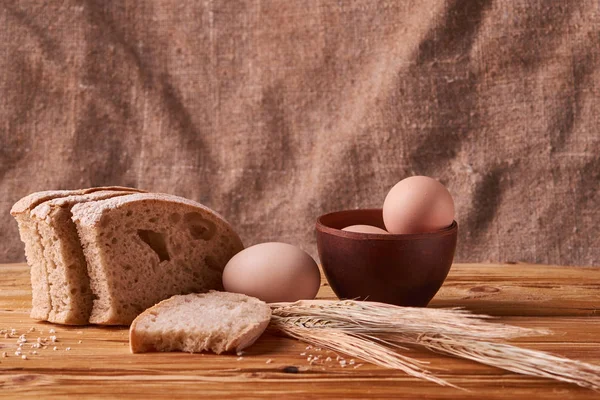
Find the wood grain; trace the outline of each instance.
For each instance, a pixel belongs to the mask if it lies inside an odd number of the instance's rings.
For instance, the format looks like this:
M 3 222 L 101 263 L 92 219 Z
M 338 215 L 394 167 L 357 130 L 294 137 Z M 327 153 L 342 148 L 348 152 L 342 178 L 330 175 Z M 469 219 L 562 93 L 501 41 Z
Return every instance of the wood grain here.
M 238 398 L 384 398 L 431 399 L 435 398 L 504 399 L 535 397 L 549 399 L 592 399 L 600 397 L 596 392 L 547 380 L 521 376 L 471 362 L 424 352 L 413 352 L 414 356 L 429 362 L 438 375 L 466 389 L 466 391 L 440 387 L 408 377 L 402 373 L 366 364 L 354 369 L 357 364 L 343 368 L 335 360 L 318 365 L 310 365 L 305 358 L 310 354 L 328 354 L 324 351 L 307 350 L 305 344 L 289 339 L 266 334 L 240 358 L 236 355 L 190 354 L 175 353 L 131 355 L 128 351 L 127 328 L 67 327 L 29 320 L 30 294 L 28 270 L 24 264 L 0 265 L 0 329 L 16 329 L 19 334 L 26 333 L 28 341 L 23 347 L 28 358 L 24 360 L 14 354 L 17 347 L 17 337 L 8 338 L 0 337 L 0 353 L 6 351 L 8 357 L 0 359 L 0 397 L 27 398 L 73 397 L 78 398 Z M 431 304 L 436 307 L 463 306 L 475 311 L 499 316 L 498 321 L 529 327 L 548 327 L 556 333 L 550 337 L 519 339 L 520 345 L 594 363 L 600 364 L 600 269 L 519 264 L 511 265 L 455 264 L 445 285 Z M 30 349 L 38 337 L 49 337 L 49 329 L 55 329 L 58 341 L 45 348 Z M 334 298 L 330 288 L 324 283 L 318 297 Z M 290 366 L 296 367 L 298 372 L 284 372 Z

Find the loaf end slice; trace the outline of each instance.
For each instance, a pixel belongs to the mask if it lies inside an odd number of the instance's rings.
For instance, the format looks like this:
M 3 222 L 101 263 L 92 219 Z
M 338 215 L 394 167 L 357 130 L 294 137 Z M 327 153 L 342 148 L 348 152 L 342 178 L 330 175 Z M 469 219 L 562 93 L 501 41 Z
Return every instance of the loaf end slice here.
M 58 197 L 63 197 L 76 193 L 78 191 L 62 190 L 60 191 L 46 191 L 33 193 L 24 197 L 15 203 L 11 210 L 11 214 L 17 222 L 19 230 L 20 237 L 25 246 L 25 254 L 27 262 L 30 268 L 30 274 L 32 289 L 32 307 L 30 315 L 31 319 L 46 320 L 52 307 L 49 292 L 49 287 L 45 271 L 41 264 L 44 262 L 44 249 L 41 240 L 36 221 L 31 218 L 30 213 L 31 209 L 43 202 Z
M 268 325 L 271 315 L 270 307 L 260 300 L 242 294 L 212 291 L 204 294 L 177 295 L 163 301 L 140 314 L 133 322 L 129 332 L 131 353 L 180 351 L 193 353 L 205 351 L 211 351 L 219 354 L 223 352 L 239 351 L 253 344 L 264 331 Z
M 243 248 L 241 240 L 228 223 L 214 211 L 196 202 L 175 195 L 155 194 L 136 194 L 99 201 L 74 205 L 72 211 L 87 262 L 91 288 L 95 297 L 90 318 L 91 323 L 109 325 L 129 325 L 137 315 L 160 301 L 177 294 L 200 293 L 213 289 L 222 290 L 222 272 L 229 259 Z

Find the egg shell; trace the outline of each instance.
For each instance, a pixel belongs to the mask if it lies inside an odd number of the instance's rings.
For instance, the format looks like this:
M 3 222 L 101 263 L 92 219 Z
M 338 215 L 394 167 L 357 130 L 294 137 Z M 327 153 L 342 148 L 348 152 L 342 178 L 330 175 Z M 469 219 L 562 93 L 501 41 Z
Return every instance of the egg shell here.
M 373 226 L 369 225 L 352 225 L 341 229 L 344 231 L 356 232 L 363 233 L 384 234 L 390 234 L 387 231 L 378 227 Z
M 303 299 L 314 299 L 320 287 L 320 272 L 316 263 L 310 255 L 298 247 L 289 244 L 276 242 L 270 242 L 254 245 L 243 250 L 230 259 L 223 272 L 223 284 L 226 291 L 240 293 L 255 297 L 267 302 L 292 302 Z
M 383 217 L 386 228 L 391 234 L 406 234 L 430 232 L 442 229 L 452 224 L 455 211 L 452 196 L 444 186 L 433 178 L 422 176 L 414 176 L 405 179 L 396 184 L 389 192 L 385 199 L 383 207 Z

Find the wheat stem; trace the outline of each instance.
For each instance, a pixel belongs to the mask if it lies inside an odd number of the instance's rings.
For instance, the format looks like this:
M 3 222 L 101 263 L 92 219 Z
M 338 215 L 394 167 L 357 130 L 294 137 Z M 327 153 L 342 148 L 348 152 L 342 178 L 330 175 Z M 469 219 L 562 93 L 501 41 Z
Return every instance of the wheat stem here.
M 310 328 L 289 324 L 289 321 L 274 316 L 270 325 L 280 332 L 315 346 L 346 354 L 381 366 L 400 370 L 411 376 L 433 382 L 443 386 L 458 387 L 432 374 L 421 366 L 424 362 L 397 353 L 389 348 L 380 345 L 375 342 L 362 337 L 331 328 L 323 329 Z
M 420 346 L 432 351 L 470 360 L 521 374 L 557 380 L 600 391 L 600 366 L 573 360 L 543 352 L 527 349 L 494 341 L 526 336 L 548 335 L 552 331 L 541 329 L 532 329 L 490 322 L 491 316 L 473 314 L 459 308 L 441 309 L 400 307 L 387 304 L 364 301 L 350 301 L 305 300 L 293 303 L 272 303 L 272 327 L 282 333 L 311 344 L 346 354 L 382 366 L 401 370 L 409 375 L 447 386 L 456 386 L 436 376 L 422 367 L 423 362 L 403 355 L 398 352 L 407 349 L 405 345 Z

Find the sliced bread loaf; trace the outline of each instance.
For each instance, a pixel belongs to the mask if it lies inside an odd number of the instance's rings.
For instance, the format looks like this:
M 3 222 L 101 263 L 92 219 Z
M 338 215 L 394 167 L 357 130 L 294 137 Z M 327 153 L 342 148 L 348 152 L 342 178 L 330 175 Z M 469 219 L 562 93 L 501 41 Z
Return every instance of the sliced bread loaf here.
M 57 198 L 43 202 L 32 210 L 30 214 L 32 219 L 36 221 L 39 234 L 43 249 L 43 257 L 40 264 L 48 281 L 51 307 L 46 320 L 56 323 L 76 325 L 88 324 L 92 306 L 92 293 L 90 289 L 86 263 L 75 225 L 71 218 L 71 209 L 75 204 L 132 194 L 132 191 L 102 190 L 90 193 Z
M 140 314 L 133 322 L 129 330 L 130 348 L 132 353 L 159 351 L 178 351 L 191 352 L 212 351 L 218 354 L 230 351 L 239 351 L 253 344 L 264 331 L 268 325 L 271 315 L 270 307 L 265 303 L 255 298 L 235 293 L 211 291 L 205 294 L 177 295 L 163 301 Z
M 77 204 L 71 209 L 87 262 L 91 288 L 95 297 L 90 318 L 91 323 L 111 325 L 129 325 L 140 312 L 173 295 L 207 291 L 211 289 L 222 289 L 222 272 L 229 259 L 243 248 L 241 240 L 228 223 L 219 215 L 205 206 L 187 199 L 167 194 L 135 194 L 94 202 Z
M 43 267 L 44 255 L 44 250 L 38 230 L 37 222 L 30 217 L 31 210 L 44 202 L 49 200 L 73 195 L 89 193 L 101 190 L 120 190 L 129 188 L 115 187 L 101 187 L 73 190 L 59 190 L 36 192 L 22 198 L 14 204 L 11 210 L 11 214 L 16 220 L 18 224 L 20 236 L 25 245 L 25 253 L 28 265 L 30 266 L 32 289 L 32 303 L 31 318 L 42 320 L 47 320 L 51 307 L 49 287 L 45 271 Z M 130 191 L 136 191 L 134 188 Z

